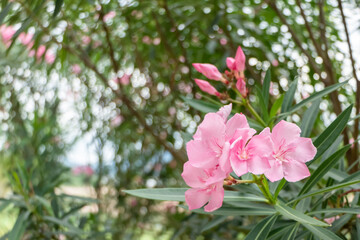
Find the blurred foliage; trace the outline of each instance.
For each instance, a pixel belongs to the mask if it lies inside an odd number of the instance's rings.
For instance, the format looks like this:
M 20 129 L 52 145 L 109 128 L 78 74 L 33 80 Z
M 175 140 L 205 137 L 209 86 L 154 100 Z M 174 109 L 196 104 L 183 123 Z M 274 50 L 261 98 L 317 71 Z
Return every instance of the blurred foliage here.
M 9 239 L 83 239 L 138 239 L 146 234 L 176 239 L 194 239 L 201 234 L 203 239 L 241 239 L 249 230 L 240 226 L 249 226 L 249 219 L 242 216 L 226 220 L 213 231 L 201 232 L 200 227 L 217 218 L 194 214 L 190 215 L 170 204 L 135 198 L 124 194 L 122 190 L 153 186 L 160 187 L 185 186 L 180 176 L 186 156 L 184 146 L 204 114 L 182 100 L 202 98 L 192 80 L 200 75 L 190 65 L 195 62 L 213 63 L 224 71 L 226 57 L 233 56 L 238 45 L 242 46 L 248 60 L 246 74 L 250 91 L 250 101 L 256 102 L 254 85 L 261 86 L 265 71 L 272 65 L 273 94 L 270 98 L 270 108 L 294 79 L 299 79 L 294 102 L 298 102 L 310 94 L 332 84 L 352 78 L 346 51 L 337 44 L 344 41 L 337 1 L 300 1 L 315 38 L 314 44 L 296 1 L 224 0 L 190 1 L 140 0 L 82 1 L 44 0 L 1 0 L 0 25 L 13 26 L 16 31 L 9 46 L 0 43 L 0 160 L 7 190 L 0 209 L 17 209 L 17 222 L 7 235 Z M 59 188 L 71 184 L 72 175 L 65 163 L 72 146 L 87 134 L 92 137 L 97 160 L 95 175 L 84 182 L 93 186 L 95 200 L 64 196 Z M 347 85 L 320 102 L 320 112 L 310 137 L 318 136 L 343 109 L 354 101 L 355 80 L 351 79 Z M 35 34 L 31 48 L 20 43 L 21 32 Z M 46 53 L 55 55 L 54 63 L 47 63 L 46 54 L 36 57 L 42 45 L 46 47 Z M 302 108 L 287 118 L 298 124 L 306 109 Z M 344 144 L 355 137 L 351 123 L 344 136 Z M 131 75 L 130 84 L 117 84 L 125 74 Z M 97 207 L 95 212 L 81 210 L 85 205 Z M 347 8 L 354 9 L 355 3 L 347 1 Z M 236 106 L 236 111 L 247 112 L 242 106 Z M 221 84 L 214 84 L 222 92 Z M 75 66 L 81 67 L 79 72 L 75 70 Z M 291 31 L 296 34 L 299 44 Z M 352 156 L 350 163 L 356 162 Z M 315 49 L 320 45 L 321 51 Z

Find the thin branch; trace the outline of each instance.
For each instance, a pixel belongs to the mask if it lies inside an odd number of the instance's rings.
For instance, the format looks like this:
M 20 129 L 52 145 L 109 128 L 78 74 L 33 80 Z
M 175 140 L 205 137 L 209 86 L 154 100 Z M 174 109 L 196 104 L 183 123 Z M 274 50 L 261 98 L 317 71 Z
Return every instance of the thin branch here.
M 355 78 L 356 82 L 356 100 L 355 104 L 356 114 L 357 116 L 360 112 L 360 83 L 356 70 L 356 64 L 353 55 L 352 47 L 351 45 L 349 33 L 343 8 L 341 0 L 338 0 L 338 3 L 341 14 L 342 20 L 344 27 L 349 53 L 353 72 L 353 77 Z M 357 160 L 359 149 L 358 151 L 359 143 L 357 142 L 354 143 L 354 148 L 352 152 L 352 156 L 351 161 L 349 164 L 356 161 Z M 353 139 L 357 139 L 359 134 L 359 118 L 357 118 L 356 120 L 355 118 L 354 126 Z M 357 166 L 351 171 L 357 171 L 358 167 Z

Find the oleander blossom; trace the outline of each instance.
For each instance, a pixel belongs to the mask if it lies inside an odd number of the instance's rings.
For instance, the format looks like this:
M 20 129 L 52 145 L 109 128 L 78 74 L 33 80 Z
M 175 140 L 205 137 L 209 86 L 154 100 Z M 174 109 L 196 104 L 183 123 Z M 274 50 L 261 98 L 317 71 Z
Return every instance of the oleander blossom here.
M 272 153 L 269 157 L 269 161 L 271 168 L 265 172 L 265 176 L 272 182 L 277 181 L 283 178 L 290 182 L 296 182 L 310 176 L 310 173 L 305 163 L 313 159 L 317 151 L 310 138 L 300 137 L 301 129 L 295 124 L 282 120 L 274 127 L 271 134 L 269 128 L 265 128 L 260 135 L 266 136 L 270 136 L 272 143 Z

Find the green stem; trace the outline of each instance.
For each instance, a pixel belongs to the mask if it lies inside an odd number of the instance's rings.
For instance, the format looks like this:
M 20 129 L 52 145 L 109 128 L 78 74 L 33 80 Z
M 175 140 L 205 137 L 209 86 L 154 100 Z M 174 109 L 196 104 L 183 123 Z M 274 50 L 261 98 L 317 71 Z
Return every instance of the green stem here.
M 230 98 L 226 99 L 230 102 L 235 103 L 241 105 L 243 105 L 243 102 L 238 101 Z
M 273 197 L 272 196 L 269 190 L 268 183 L 267 185 L 267 180 L 265 179 L 263 175 L 259 178 L 255 175 L 253 175 L 254 180 L 259 188 L 261 192 L 262 192 L 265 197 L 266 198 L 268 199 L 270 203 L 274 203 Z
M 244 105 L 252 114 L 263 127 L 267 127 L 267 125 L 263 120 L 257 113 L 253 107 L 249 104 L 248 100 L 245 100 L 244 98 Z

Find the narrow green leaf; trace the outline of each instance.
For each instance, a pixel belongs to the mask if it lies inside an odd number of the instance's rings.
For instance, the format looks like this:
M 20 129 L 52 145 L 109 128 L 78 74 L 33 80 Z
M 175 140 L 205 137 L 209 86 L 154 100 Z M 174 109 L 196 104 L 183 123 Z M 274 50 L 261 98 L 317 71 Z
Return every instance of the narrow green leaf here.
M 216 226 L 217 226 L 222 223 L 227 219 L 227 216 L 220 216 L 216 217 L 212 220 L 203 226 L 201 230 L 201 233 L 206 231 Z
M 266 239 L 268 235 L 278 216 L 279 215 L 275 214 L 271 216 L 269 216 L 258 223 L 251 231 L 246 237 L 245 240 L 261 240 Z
M 9 239 L 14 240 L 18 240 L 22 239 L 22 237 L 25 231 L 30 213 L 31 212 L 23 212 L 21 213 L 20 213 L 11 231 L 8 236 L 9 236 Z
M 356 218 L 356 225 L 357 235 L 357 239 L 360 239 L 360 219 L 358 218 Z
M 56 17 L 60 11 L 63 4 L 63 0 L 55 0 L 55 9 L 53 15 L 53 17 Z
M 309 137 L 313 128 L 314 124 L 319 112 L 319 107 L 321 100 L 322 99 L 318 99 L 312 103 L 311 107 L 306 110 L 302 119 L 301 130 L 301 136 L 304 137 Z
M 281 203 L 279 203 L 274 206 L 277 211 L 284 216 L 290 219 L 294 220 L 298 222 L 314 225 L 319 226 L 329 226 L 329 225 L 325 223 L 315 219 L 296 210 L 285 205 Z
M 286 185 L 287 181 L 283 178 L 278 184 L 274 194 L 274 198 L 277 199 L 277 197 L 283 187 Z
M 266 110 L 268 109 L 269 95 L 271 79 L 271 73 L 270 68 L 269 68 L 266 73 L 263 84 L 262 89 L 262 96 L 265 104 L 265 108 Z
M 299 227 L 299 223 L 295 223 L 297 224 L 294 224 L 292 228 L 291 228 L 285 233 L 281 239 L 282 240 L 291 240 L 295 239 L 295 237 Z
M 3 21 L 8 14 L 11 9 L 11 8 L 13 4 L 13 2 L 9 2 L 11 3 L 8 3 L 6 7 L 3 8 L 0 14 L 0 26 L 3 22 Z
M 276 100 L 272 106 L 270 110 L 270 118 L 274 118 L 276 115 L 282 104 L 284 99 L 284 95 L 282 95 L 277 99 Z
M 144 189 L 128 190 L 124 190 L 122 191 L 131 195 L 148 199 L 156 200 L 179 201 L 185 201 L 185 191 L 189 189 L 187 188 L 155 188 L 151 189 Z M 268 201 L 264 198 L 253 195 L 241 196 L 236 192 L 232 191 L 225 191 L 224 200 L 224 202 L 231 201 L 251 201 L 266 202 Z
M 288 90 L 285 94 L 284 99 L 282 105 L 281 112 L 283 113 L 287 112 L 290 108 L 294 99 L 294 97 L 297 87 L 298 81 L 296 78 L 290 85 Z
M 294 227 L 295 224 L 289 224 L 291 225 L 279 227 L 271 231 L 268 236 L 267 239 L 268 240 L 278 240 Z M 273 227 L 275 228 L 275 226 Z
M 345 224 L 347 224 L 350 220 L 352 218 L 352 214 L 344 214 L 346 215 L 342 215 L 339 219 L 337 219 L 333 222 L 331 227 L 328 229 L 334 232 L 336 232 L 343 228 Z
M 217 105 L 216 105 L 212 103 L 201 100 L 194 99 L 190 99 L 182 96 L 181 97 L 184 101 L 186 103 L 195 109 L 200 111 L 204 113 L 215 112 L 217 112 L 222 105 L 221 104 Z
M 264 121 L 267 122 L 268 122 L 269 119 L 268 114 L 267 105 L 263 97 L 262 92 L 260 88 L 256 86 L 257 97 L 259 98 L 259 103 L 261 111 L 261 115 Z
M 360 208 L 331 208 L 327 209 L 323 209 L 314 211 L 308 213 L 309 215 L 324 214 L 328 214 L 325 216 L 329 216 L 336 215 L 345 213 L 354 214 L 360 214 Z
M 309 97 L 305 99 L 299 103 L 293 106 L 289 111 L 291 113 L 296 111 L 308 103 L 312 102 L 325 96 L 341 87 L 347 83 L 349 81 L 345 81 L 340 83 L 334 84 L 326 88 L 321 91 L 317 92 L 313 94 Z
M 336 234 L 325 228 L 314 226 L 308 224 L 304 224 L 302 225 L 306 228 L 316 236 L 320 238 L 320 239 L 327 240 L 342 240 L 342 238 L 338 237 Z
M 305 198 L 314 196 L 319 194 L 323 194 L 324 193 L 329 192 L 343 188 L 359 183 L 360 183 L 360 180 L 355 180 L 353 181 L 345 182 L 327 187 L 325 188 L 320 189 L 316 191 L 310 192 L 306 194 L 304 194 L 288 202 L 287 204 L 290 204 L 297 201 Z
M 352 108 L 352 105 L 351 105 L 341 113 L 328 127 L 317 139 L 313 142 L 315 147 L 317 147 L 317 153 L 314 159 L 315 159 L 322 155 L 333 143 L 338 137 L 341 133 L 345 127 L 349 119 Z
M 221 208 L 212 212 L 207 212 L 202 209 L 195 209 L 190 211 L 201 214 L 207 214 L 225 216 L 258 216 L 256 215 L 262 216 L 271 215 L 276 213 L 277 212 L 273 209 L 269 208 L 247 208 L 227 207 L 221 207 Z M 186 209 L 188 209 L 188 207 L 184 205 L 179 205 L 179 207 Z
M 62 227 L 68 228 L 67 232 L 68 231 L 72 231 L 71 232 L 79 234 L 83 234 L 84 233 L 83 230 L 72 225 L 68 222 L 64 220 L 59 219 L 54 217 L 48 216 L 44 216 L 43 218 L 44 220 L 49 222 L 54 223 Z
M 300 191 L 298 195 L 299 196 L 304 194 L 310 191 L 315 184 L 322 179 L 322 178 L 329 170 L 335 166 L 335 165 L 344 154 L 348 151 L 351 146 L 352 145 L 348 144 L 336 152 L 327 159 L 321 163 L 319 167 L 312 173 L 310 177 L 306 182 L 303 187 Z

